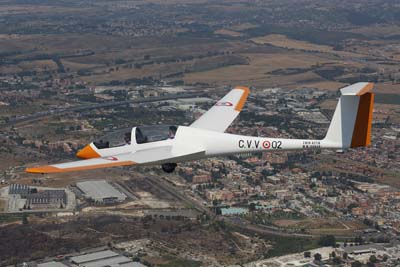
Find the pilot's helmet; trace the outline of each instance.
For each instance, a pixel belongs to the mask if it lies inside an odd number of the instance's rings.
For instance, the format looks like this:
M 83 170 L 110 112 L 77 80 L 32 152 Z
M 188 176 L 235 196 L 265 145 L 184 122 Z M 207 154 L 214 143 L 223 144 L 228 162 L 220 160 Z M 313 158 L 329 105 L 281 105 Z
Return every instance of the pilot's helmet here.
M 177 127 L 173 125 L 171 126 L 169 126 L 169 131 L 170 131 L 175 134 L 177 130 Z

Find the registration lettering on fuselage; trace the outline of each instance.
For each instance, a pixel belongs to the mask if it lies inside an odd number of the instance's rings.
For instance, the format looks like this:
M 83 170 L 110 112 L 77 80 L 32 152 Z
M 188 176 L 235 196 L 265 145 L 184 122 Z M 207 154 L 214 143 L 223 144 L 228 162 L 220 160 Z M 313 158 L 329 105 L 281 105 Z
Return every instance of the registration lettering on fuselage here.
M 278 140 L 271 141 L 269 140 L 249 139 L 240 139 L 238 142 L 238 147 L 242 149 L 282 149 L 282 141 Z
M 303 148 L 320 148 L 320 142 L 319 140 L 315 140 L 311 141 L 310 140 L 306 140 L 304 141 L 303 142 Z

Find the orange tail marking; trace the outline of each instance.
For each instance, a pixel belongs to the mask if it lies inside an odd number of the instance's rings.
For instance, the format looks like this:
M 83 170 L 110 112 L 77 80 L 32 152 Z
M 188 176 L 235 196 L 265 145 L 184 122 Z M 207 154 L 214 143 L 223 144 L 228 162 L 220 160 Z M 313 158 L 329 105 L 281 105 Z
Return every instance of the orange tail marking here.
M 360 99 L 357 114 L 356 120 L 353 133 L 351 145 L 352 148 L 365 146 L 369 146 L 371 142 L 372 115 L 373 109 L 374 97 L 373 93 L 368 92 L 360 96 Z

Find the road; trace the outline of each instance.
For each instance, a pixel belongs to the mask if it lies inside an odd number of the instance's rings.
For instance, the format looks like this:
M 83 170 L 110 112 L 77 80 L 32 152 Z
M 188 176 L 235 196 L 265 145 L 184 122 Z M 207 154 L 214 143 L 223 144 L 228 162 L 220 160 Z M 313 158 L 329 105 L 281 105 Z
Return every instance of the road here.
M 242 229 L 261 234 L 273 235 L 287 237 L 293 237 L 314 238 L 319 236 L 308 234 L 292 233 L 284 232 L 274 227 L 259 225 L 252 224 L 248 221 L 239 217 L 223 217 L 223 220 L 228 223 Z
M 200 203 L 188 197 L 182 192 L 177 188 L 173 186 L 166 181 L 159 177 L 155 176 L 150 176 L 147 178 L 149 183 L 155 187 L 157 187 L 168 193 L 178 200 L 185 204 L 186 206 L 191 207 L 192 207 L 202 213 L 206 213 L 206 214 L 214 216 L 214 212 L 213 214 L 209 209 L 205 207 Z

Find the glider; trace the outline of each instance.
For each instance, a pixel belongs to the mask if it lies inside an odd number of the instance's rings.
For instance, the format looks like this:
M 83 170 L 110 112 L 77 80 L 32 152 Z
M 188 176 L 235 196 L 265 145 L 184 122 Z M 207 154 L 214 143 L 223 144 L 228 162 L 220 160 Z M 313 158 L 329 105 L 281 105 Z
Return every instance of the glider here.
M 173 172 L 179 162 L 195 160 L 211 157 L 244 153 L 269 152 L 287 150 L 334 149 L 342 149 L 369 146 L 371 141 L 371 127 L 374 96 L 372 92 L 373 83 L 357 83 L 340 89 L 341 94 L 325 138 L 321 140 L 291 139 L 246 136 L 224 133 L 224 132 L 239 114 L 243 107 L 250 91 L 248 87 L 235 87 L 209 110 L 189 126 L 170 126 L 164 135 L 152 136 L 145 134 L 145 128 L 134 127 L 123 134 L 122 143 L 115 143 L 111 140 L 103 140 L 92 142 L 77 153 L 77 157 L 82 158 L 83 160 L 37 167 L 27 168 L 25 172 L 34 173 L 57 173 L 86 170 L 119 166 L 142 165 L 161 165 L 163 170 L 168 173 Z

